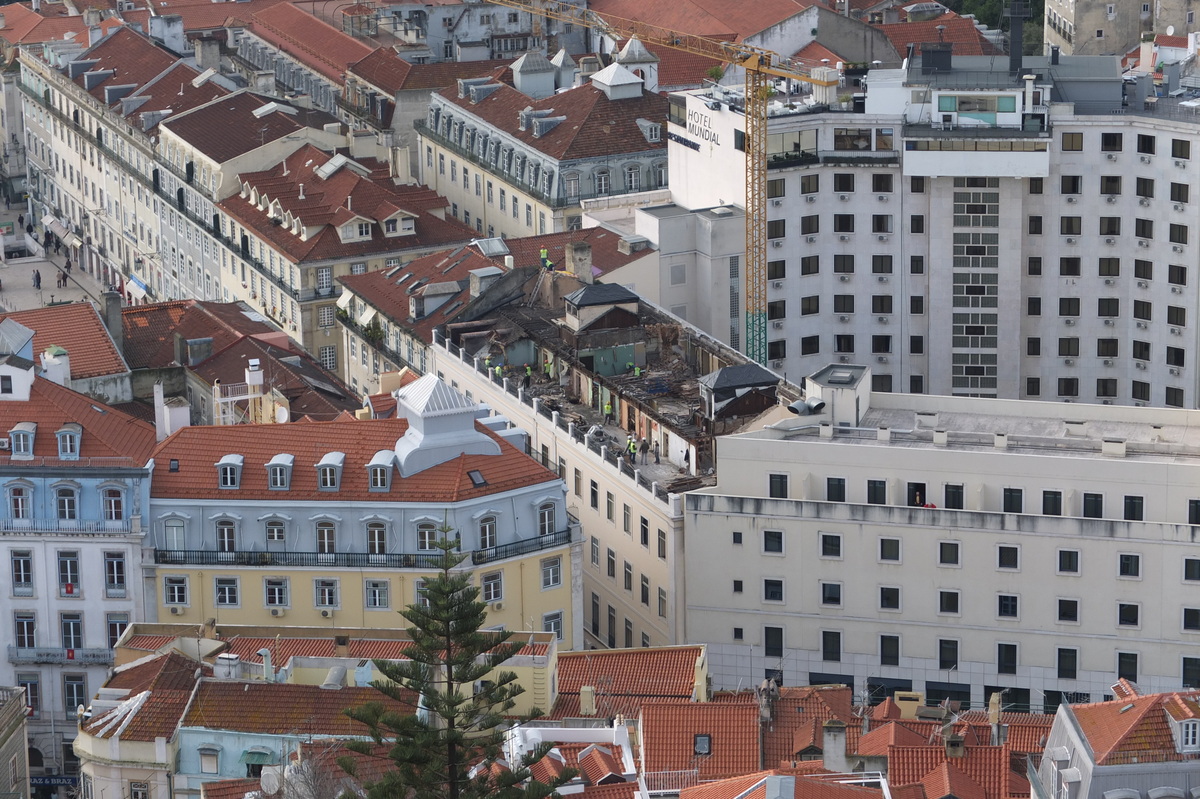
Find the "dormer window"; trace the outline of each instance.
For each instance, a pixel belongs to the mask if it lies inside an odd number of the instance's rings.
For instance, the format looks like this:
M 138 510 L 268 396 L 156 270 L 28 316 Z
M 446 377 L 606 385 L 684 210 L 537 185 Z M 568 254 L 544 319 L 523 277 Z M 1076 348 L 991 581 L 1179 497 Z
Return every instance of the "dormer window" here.
M 373 492 L 383 492 L 389 489 L 392 470 L 391 465 L 395 455 L 391 450 L 379 450 L 372 458 L 368 465 L 369 490 Z
M 36 424 L 31 422 L 20 422 L 9 433 L 12 456 L 16 458 L 32 458 L 34 441 L 36 430 Z
M 218 484 L 220 489 L 237 489 L 240 485 L 240 475 L 243 464 L 243 456 L 239 454 L 227 454 L 221 458 L 216 465 L 218 472 Z
M 268 486 L 270 490 L 288 490 L 290 486 L 290 479 L 294 458 L 291 454 L 278 454 L 267 463 L 268 479 Z
M 385 233 L 390 235 L 398 233 L 398 220 L 394 219 L 386 219 L 384 227 Z
M 359 222 L 357 226 L 357 232 L 359 237 L 370 237 L 371 233 L 371 226 L 369 222 Z
M 388 478 L 388 471 L 386 467 L 380 466 L 372 466 L 370 469 L 370 487 L 374 490 L 382 490 L 387 488 Z
M 1180 726 L 1180 739 L 1181 749 L 1192 750 L 1200 748 L 1200 721 L 1183 721 Z
M 78 459 L 80 451 L 80 443 L 82 428 L 78 423 L 66 423 L 56 433 L 59 459 L 72 460 Z
M 317 465 L 318 488 L 322 491 L 337 491 L 340 484 L 340 476 L 345 457 L 344 453 L 338 452 L 332 452 L 326 454 Z

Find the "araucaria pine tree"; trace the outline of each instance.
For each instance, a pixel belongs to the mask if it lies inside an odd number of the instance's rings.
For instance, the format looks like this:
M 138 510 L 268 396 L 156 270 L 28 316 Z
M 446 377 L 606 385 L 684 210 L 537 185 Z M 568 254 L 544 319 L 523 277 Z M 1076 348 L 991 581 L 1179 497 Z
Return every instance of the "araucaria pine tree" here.
M 372 683 L 383 694 L 413 709 L 405 714 L 374 703 L 348 710 L 348 715 L 366 725 L 376 745 L 363 741 L 347 744 L 352 750 L 365 754 L 378 753 L 382 743 L 391 762 L 380 779 L 366 786 L 368 799 L 543 799 L 575 775 L 570 769 L 547 784 L 531 779 L 529 767 L 547 754 L 549 744 L 528 752 L 520 762 L 503 764 L 505 728 L 537 718 L 541 711 L 514 718 L 510 714 L 523 690 L 514 673 L 496 669 L 521 649 L 524 643 L 510 641 L 510 631 L 482 631 L 488 609 L 468 572 L 454 570 L 467 557 L 455 551 L 456 543 L 444 529 L 438 556 L 439 574 L 425 582 L 421 601 L 400 612 L 406 620 L 412 641 L 404 661 L 374 661 L 383 678 Z M 353 760 L 342 757 L 338 764 L 354 777 Z

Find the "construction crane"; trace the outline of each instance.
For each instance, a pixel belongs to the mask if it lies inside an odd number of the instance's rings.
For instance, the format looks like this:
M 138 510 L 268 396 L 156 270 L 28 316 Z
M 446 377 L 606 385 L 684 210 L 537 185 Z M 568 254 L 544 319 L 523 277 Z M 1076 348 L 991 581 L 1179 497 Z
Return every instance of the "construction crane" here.
M 767 117 L 771 78 L 780 78 L 828 87 L 838 85 L 838 79 L 814 76 L 809 68 L 769 50 L 737 42 L 719 40 L 673 31 L 643 22 L 600 14 L 556 0 L 488 0 L 494 4 L 530 13 L 536 22 L 540 17 L 583 26 L 601 33 L 615 41 L 636 38 L 645 44 L 661 46 L 705 57 L 743 69 L 745 74 L 745 196 L 746 236 L 745 257 L 746 335 L 745 354 L 761 364 L 767 361 L 766 277 L 767 243 L 766 189 L 767 177 L 766 159 Z

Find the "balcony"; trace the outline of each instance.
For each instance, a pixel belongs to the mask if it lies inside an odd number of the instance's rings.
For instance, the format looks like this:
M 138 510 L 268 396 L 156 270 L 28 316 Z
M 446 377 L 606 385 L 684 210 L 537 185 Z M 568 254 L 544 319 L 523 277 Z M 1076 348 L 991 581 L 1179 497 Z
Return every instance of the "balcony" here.
M 95 520 L 30 519 L 0 519 L 0 533 L 77 532 L 127 534 L 131 532 L 131 524 L 129 520 L 115 520 L 111 521 Z
M 46 664 L 66 664 L 109 665 L 113 664 L 113 652 L 107 648 L 91 649 L 77 648 L 39 647 L 25 648 L 8 645 L 8 659 L 10 663 L 17 665 Z
M 471 563 L 479 565 L 523 555 L 568 544 L 572 541 L 574 530 L 578 528 L 574 525 L 566 529 L 529 539 L 523 540 L 486 549 L 476 550 L 471 553 Z

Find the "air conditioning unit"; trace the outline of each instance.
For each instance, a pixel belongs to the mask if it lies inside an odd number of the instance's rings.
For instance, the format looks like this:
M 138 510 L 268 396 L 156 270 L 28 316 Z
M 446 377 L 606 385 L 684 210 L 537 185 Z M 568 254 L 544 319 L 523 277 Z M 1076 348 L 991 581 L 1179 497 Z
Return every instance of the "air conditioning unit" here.
M 772 202 L 772 206 L 776 207 L 780 207 L 784 204 L 782 199 L 773 199 Z
M 1169 329 L 1169 331 L 1172 335 L 1181 335 L 1181 331 L 1180 328 L 1174 327 L 1173 327 Z
M 1137 328 L 1142 329 L 1146 329 L 1147 327 L 1147 323 L 1143 321 L 1137 321 L 1136 324 Z
M 1065 239 L 1066 244 L 1072 245 L 1076 243 L 1076 239 L 1073 237 L 1069 237 Z
M 1104 320 L 1104 324 L 1107 326 L 1113 326 L 1115 325 L 1115 321 L 1113 319 L 1109 318 Z
M 1147 164 L 1151 163 L 1151 158 L 1147 155 L 1141 155 L 1140 160 L 1143 164 Z
M 1076 323 L 1074 318 L 1066 318 L 1065 320 L 1064 318 L 1064 323 L 1068 326 L 1072 326 Z
M 805 201 L 809 203 L 815 203 L 818 199 L 816 195 L 806 195 Z
M 888 236 L 884 234 L 880 234 L 879 236 L 878 234 L 878 241 L 882 242 L 886 242 L 888 240 Z
M 811 235 L 807 237 L 807 242 L 810 243 L 814 243 L 817 241 L 817 237 L 815 235 Z
M 879 275 L 877 280 L 881 283 L 885 283 L 889 282 L 890 278 L 886 275 Z
M 842 194 L 840 195 L 839 196 L 839 200 L 843 201 L 847 201 L 850 199 L 848 194 Z
M 1065 366 L 1070 366 L 1074 365 L 1074 359 L 1070 358 L 1065 358 L 1063 362 Z
M 1112 204 L 1112 203 L 1116 203 L 1117 199 L 1117 197 L 1113 195 L 1108 195 L 1106 198 L 1106 202 Z
M 1175 160 L 1174 165 L 1178 168 L 1186 168 L 1187 162 L 1182 160 Z
M 1137 281 L 1137 287 L 1140 288 L 1144 289 L 1148 288 L 1148 283 L 1145 281 L 1139 281 L 1141 280 Z
M 1104 281 L 1105 285 L 1107 285 L 1111 286 L 1115 284 L 1115 279 L 1111 278 L 1106 278 Z M 1107 241 L 1111 242 L 1111 239 Z
M 0 438 L 0 450 L 8 451 L 10 447 L 10 439 L 6 438 Z
M 850 359 L 849 356 L 845 355 L 841 355 L 840 357 L 839 355 L 839 362 L 844 363 L 848 363 Z
M 185 608 L 181 606 L 172 606 L 168 609 L 171 615 L 181 615 L 185 612 Z
M 1181 211 L 1180 212 L 1184 210 L 1184 206 L 1181 204 L 1177 203 L 1173 205 L 1173 210 L 1177 211 Z
M 503 602 L 499 601 L 491 603 L 490 608 L 493 611 L 501 611 L 504 607 Z
M 1150 245 L 1148 241 L 1146 240 L 1138 240 L 1138 246 L 1142 248 L 1148 248 Z
M 843 274 L 839 276 L 839 280 L 842 282 L 848 282 L 850 279 L 850 275 L 846 274 Z
M 1141 361 L 1137 361 L 1135 364 L 1135 368 L 1142 370 L 1145 370 L 1147 367 L 1145 363 Z
M 1142 198 L 1138 201 L 1140 206 L 1145 207 L 1149 207 L 1150 203 L 1149 199 Z
M 1067 202 L 1073 204 L 1078 202 L 1078 198 L 1074 196 L 1068 196 L 1066 199 Z
M 1134 403 L 1135 407 L 1145 407 L 1145 403 L 1140 401 L 1138 401 Z
M 1182 289 L 1180 287 L 1176 286 L 1172 286 L 1170 291 L 1174 294 L 1180 294 L 1182 293 Z
M 784 285 L 783 281 L 772 281 L 772 288 L 777 289 L 782 289 Z
M 1108 399 L 1104 399 L 1103 401 L 1102 399 L 1102 404 L 1107 405 L 1112 405 L 1112 400 Z
M 839 321 L 843 323 L 845 323 L 850 321 L 850 316 L 848 315 L 843 315 L 839 316 Z
M 773 328 L 777 329 L 781 329 L 784 327 L 784 323 L 781 321 L 774 321 L 773 324 Z
M 331 618 L 334 612 L 330 609 L 322 609 L 319 614 L 324 618 Z
M 1170 367 L 1169 371 L 1171 375 L 1177 376 L 1181 373 L 1179 369 L 1175 367 Z
M 881 202 L 887 202 L 889 199 L 888 195 L 882 194 L 878 196 L 878 200 Z
M 850 240 L 850 236 L 846 235 L 842 235 L 839 237 L 841 241 L 845 242 Z
M 1107 154 L 1107 159 L 1111 161 L 1113 161 L 1117 160 L 1117 156 L 1116 153 L 1111 153 L 1111 152 Z
M 1102 362 L 1104 366 L 1112 366 L 1114 362 L 1110 359 L 1106 359 Z
M 1105 238 L 1104 243 L 1108 245 L 1111 245 L 1115 244 L 1115 239 L 1110 237 L 1110 238 Z
M 890 317 L 883 315 L 877 317 L 877 321 L 882 324 L 888 323 Z
M 1183 250 L 1182 246 L 1177 245 L 1173 245 L 1172 250 L 1176 253 L 1181 253 L 1184 251 Z
M 773 248 L 781 248 L 783 245 L 783 241 L 779 239 L 776 239 L 771 242 Z
M 283 617 L 285 613 L 285 609 L 278 607 L 274 607 L 270 609 L 270 615 L 273 617 Z
M 880 363 L 887 363 L 888 361 L 888 357 L 884 355 L 881 355 L 877 357 L 877 361 Z

